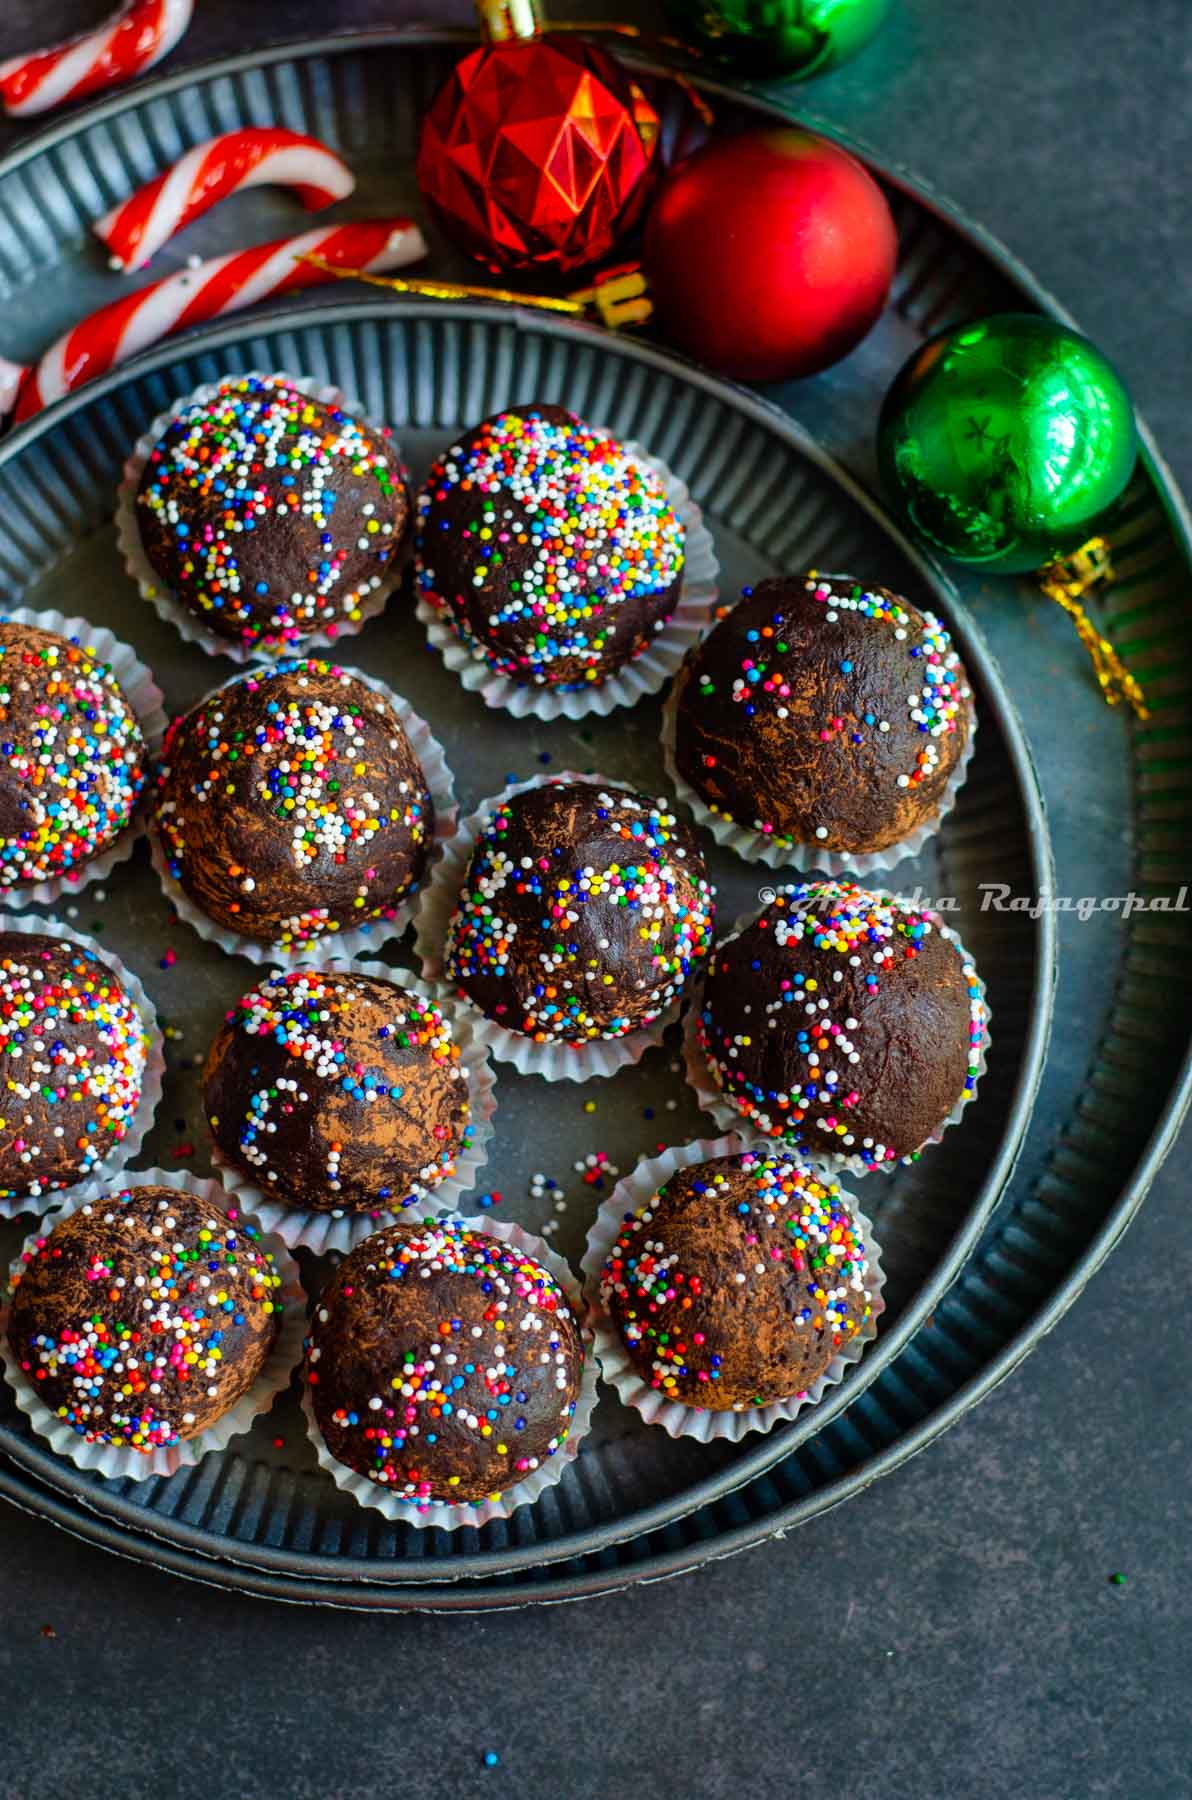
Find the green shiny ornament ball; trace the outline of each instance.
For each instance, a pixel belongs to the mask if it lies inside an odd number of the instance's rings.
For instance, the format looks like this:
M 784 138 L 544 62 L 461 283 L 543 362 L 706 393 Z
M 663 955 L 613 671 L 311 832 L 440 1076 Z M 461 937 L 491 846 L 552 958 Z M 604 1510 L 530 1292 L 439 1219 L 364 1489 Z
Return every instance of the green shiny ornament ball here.
M 824 73 L 860 51 L 883 23 L 890 0 L 667 0 L 667 10 L 677 29 L 703 51 L 743 73 L 772 78 L 785 77 L 803 80 Z
M 1127 485 L 1137 456 L 1137 436 L 1131 399 L 1113 365 L 1085 338 L 1055 321 L 1031 314 L 1003 314 L 943 332 L 929 340 L 906 363 L 888 392 L 879 421 L 877 447 L 880 472 L 887 495 L 918 538 L 950 560 L 996 572 L 1025 572 L 1079 547 Z

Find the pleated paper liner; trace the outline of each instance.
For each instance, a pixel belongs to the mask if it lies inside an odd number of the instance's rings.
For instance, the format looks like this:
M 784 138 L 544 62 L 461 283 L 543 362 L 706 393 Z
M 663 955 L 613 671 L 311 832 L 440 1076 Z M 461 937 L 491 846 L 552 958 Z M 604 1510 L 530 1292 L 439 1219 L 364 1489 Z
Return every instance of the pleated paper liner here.
M 829 1388 L 839 1384 L 876 1336 L 878 1315 L 884 1310 L 884 1275 L 872 1225 L 850 1194 L 840 1191 L 858 1225 L 865 1246 L 872 1311 L 868 1325 L 836 1353 L 825 1371 L 810 1388 L 787 1399 L 752 1409 L 721 1411 L 692 1407 L 671 1399 L 649 1385 L 629 1358 L 620 1335 L 600 1300 L 600 1272 L 627 1216 L 646 1206 L 675 1171 L 710 1159 L 781 1148 L 734 1134 L 718 1138 L 697 1140 L 642 1161 L 601 1206 L 591 1227 L 581 1265 L 602 1379 L 648 1423 L 660 1425 L 671 1437 L 739 1443 L 749 1432 L 770 1432 L 776 1425 L 795 1419 L 806 1407 L 815 1405 Z
M 684 525 L 684 565 L 679 596 L 673 613 L 638 656 L 603 681 L 568 690 L 514 679 L 491 668 L 479 645 L 459 635 L 444 604 L 419 593 L 416 612 L 427 628 L 428 639 L 467 691 L 479 694 L 490 708 L 502 708 L 518 718 L 532 717 L 544 722 L 606 715 L 660 691 L 710 626 L 718 591 L 719 568 L 712 536 L 685 483 L 662 461 L 631 440 L 622 446 L 661 477 L 670 504 Z
M 592 1333 L 585 1321 L 581 1290 L 568 1264 L 542 1241 L 511 1220 L 456 1218 L 461 1226 L 513 1244 L 523 1254 L 534 1259 L 554 1277 L 566 1293 L 583 1340 L 585 1361 L 575 1408 L 564 1444 L 535 1470 L 496 1499 L 455 1505 L 443 1502 L 419 1503 L 402 1497 L 338 1461 L 329 1450 L 315 1419 L 308 1386 L 304 1382 L 302 1402 L 310 1437 L 320 1465 L 340 1489 L 352 1496 L 360 1505 L 373 1508 L 389 1519 L 422 1528 L 454 1529 L 461 1526 L 478 1527 L 494 1519 L 509 1519 L 520 1507 L 532 1504 L 549 1488 L 557 1484 L 578 1453 L 582 1440 L 589 1430 L 597 1398 L 597 1367 Z
M 681 994 L 648 1026 L 615 1039 L 596 1039 L 581 1044 L 539 1043 L 488 1018 L 471 1000 L 452 989 L 459 1005 L 467 1010 L 477 1035 L 498 1061 L 512 1064 L 521 1074 L 538 1074 L 551 1081 L 606 1077 L 640 1060 L 647 1050 L 661 1042 L 668 1027 L 679 1016 Z M 568 771 L 535 776 L 485 800 L 475 812 L 465 819 L 447 846 L 432 879 L 426 883 L 415 923 L 415 948 L 425 975 L 432 980 L 446 980 L 443 954 L 448 926 L 454 912 L 474 843 L 495 809 L 513 797 L 551 783 L 577 781 L 616 791 L 639 792 L 626 782 Z
M 875 1171 L 889 1174 L 916 1161 L 929 1146 L 940 1142 L 946 1130 L 960 1122 L 966 1108 L 976 1099 L 980 1082 L 986 1070 L 990 1042 L 990 1010 L 985 987 L 958 934 L 932 913 L 935 929 L 955 946 L 971 985 L 976 987 L 982 1012 L 982 1036 L 976 1048 L 976 1074 L 972 1087 L 965 1089 L 946 1118 L 915 1152 L 905 1157 L 867 1163 L 859 1153 L 843 1154 L 830 1149 L 831 1139 L 826 1136 L 824 1145 L 805 1143 L 799 1146 L 807 1156 L 859 1177 Z M 723 1130 L 737 1131 L 756 1144 L 783 1144 L 786 1140 L 764 1132 L 735 1107 L 719 1086 L 697 1037 L 697 1024 L 703 1001 L 703 981 L 686 1003 L 683 1026 L 683 1049 L 686 1077 L 700 1105 Z M 733 941 L 763 908 L 739 918 L 732 932 L 718 942 L 717 949 Z
M 142 1022 L 142 1061 L 139 1076 L 141 1098 L 123 1137 L 94 1169 L 67 1188 L 54 1188 L 24 1196 L 0 1197 L 0 1218 L 14 1218 L 59 1204 L 62 1199 L 102 1182 L 106 1184 L 121 1180 L 121 1171 L 135 1158 L 152 1126 L 161 1095 L 165 1066 L 163 1039 L 154 1008 L 137 976 L 112 952 L 91 937 L 53 921 L 35 916 L 0 913 L 0 931 L 49 937 L 80 946 L 93 953 L 120 983 Z
M 163 694 L 149 669 L 139 660 L 134 650 L 108 630 L 75 616 L 65 616 L 57 610 L 33 610 L 25 607 L 3 609 L 0 620 L 37 628 L 74 640 L 108 667 L 137 719 L 148 751 L 156 753 L 167 725 Z M 19 911 L 31 904 L 47 905 L 105 877 L 119 864 L 128 859 L 145 828 L 146 801 L 150 784 L 148 778 L 129 823 L 104 850 L 66 873 L 34 883 L 0 887 L 0 902 L 7 911 Z
M 224 1186 L 238 1197 L 266 1230 L 280 1238 L 290 1249 L 304 1248 L 315 1254 L 349 1251 L 365 1238 L 404 1216 L 415 1218 L 457 1210 L 463 1196 L 475 1186 L 477 1174 L 487 1161 L 497 1103 L 495 1076 L 485 1046 L 476 1039 L 471 1023 L 445 987 L 375 960 L 331 958 L 302 965 L 376 977 L 410 993 L 425 995 L 439 1004 L 451 1021 L 453 1037 L 461 1049 L 460 1063 L 468 1082 L 470 1138 L 456 1158 L 454 1173 L 431 1185 L 415 1184 L 407 1194 L 362 1213 L 345 1210 L 319 1211 L 298 1208 L 254 1184 L 212 1144 L 211 1154 Z
M 938 831 L 953 808 L 966 779 L 975 748 L 977 714 L 975 706 L 970 705 L 967 741 L 946 786 L 937 811 L 899 842 L 880 851 L 854 852 L 827 850 L 814 842 L 797 845 L 745 826 L 710 807 L 680 774 L 676 763 L 675 742 L 679 682 L 675 683 L 662 710 L 661 747 L 669 784 L 698 821 L 722 847 L 751 862 L 773 869 L 806 875 L 866 877 L 886 873 L 911 857 L 917 856 Z
M 225 1414 L 199 1434 L 176 1445 L 143 1453 L 113 1444 L 88 1441 L 42 1402 L 33 1383 L 24 1375 L 8 1342 L 8 1304 L 0 1318 L 0 1352 L 3 1356 L 5 1378 L 35 1431 L 78 1468 L 114 1479 L 146 1480 L 155 1476 L 166 1477 L 195 1464 L 250 1429 L 255 1418 L 268 1412 L 279 1394 L 285 1391 L 302 1354 L 306 1301 L 296 1264 L 277 1239 L 261 1236 L 261 1245 L 273 1255 L 275 1268 L 282 1276 L 283 1320 L 277 1340 L 256 1382 Z M 113 1182 L 74 1193 L 65 1203 L 47 1215 L 22 1246 L 22 1258 L 64 1218 L 88 1205 L 102 1207 L 108 1195 L 143 1186 L 161 1186 L 192 1194 L 223 1211 L 237 1212 L 236 1225 L 257 1225 L 250 1214 L 239 1212 L 235 1199 L 217 1180 L 192 1176 L 186 1172 L 155 1169 L 124 1173 Z M 18 1257 L 12 1273 L 22 1265 Z
M 166 895 L 176 911 L 204 940 L 214 943 L 229 954 L 238 954 L 258 965 L 292 966 L 301 961 L 319 960 L 321 954 L 350 958 L 367 954 L 402 934 L 419 908 L 422 893 L 457 829 L 457 811 L 452 774 L 442 747 L 420 715 L 381 679 L 354 668 L 343 671 L 386 699 L 401 724 L 423 770 L 435 811 L 434 835 L 423 880 L 396 904 L 390 917 L 380 916 L 353 927 L 330 928 L 317 937 L 288 945 L 278 942 L 269 944 L 232 932 L 217 924 L 192 901 L 169 870 L 159 833 L 149 830 L 151 860 Z M 206 705 L 227 683 L 220 683 L 187 711 Z
M 408 531 L 379 575 L 377 587 L 356 596 L 351 614 L 346 613 L 332 626 L 324 626 L 283 645 L 246 644 L 213 631 L 165 584 L 145 555 L 136 508 L 136 496 L 149 457 L 169 425 L 193 404 L 211 400 L 226 381 L 279 379 L 326 405 L 342 410 L 358 421 L 381 430 L 358 403 L 348 401 L 337 387 L 280 371 L 252 371 L 242 375 L 235 373 L 201 386 L 182 397 L 156 417 L 138 441 L 125 464 L 117 498 L 115 521 L 118 543 L 127 572 L 141 594 L 164 621 L 174 627 L 185 641 L 198 645 L 208 654 L 226 657 L 241 665 L 261 664 L 339 647 L 345 638 L 356 635 L 370 619 L 378 615 L 400 583 L 408 560 Z M 392 436 L 389 441 L 401 461 L 400 447 Z

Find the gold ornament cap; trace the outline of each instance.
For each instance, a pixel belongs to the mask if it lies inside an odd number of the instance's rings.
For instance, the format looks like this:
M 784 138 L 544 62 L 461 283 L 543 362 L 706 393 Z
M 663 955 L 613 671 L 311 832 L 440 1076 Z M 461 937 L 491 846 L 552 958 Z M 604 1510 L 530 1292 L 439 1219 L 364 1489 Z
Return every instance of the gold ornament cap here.
M 536 0 L 476 0 L 476 10 L 484 38 L 490 43 L 498 43 L 521 39 L 532 39 L 540 35 L 543 29 L 541 13 Z

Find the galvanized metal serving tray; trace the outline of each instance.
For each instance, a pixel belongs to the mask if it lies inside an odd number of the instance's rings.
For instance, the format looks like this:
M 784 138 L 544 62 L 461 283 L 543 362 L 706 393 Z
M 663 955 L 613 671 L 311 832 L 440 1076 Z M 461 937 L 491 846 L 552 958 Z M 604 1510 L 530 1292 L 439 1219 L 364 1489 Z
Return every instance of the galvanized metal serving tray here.
M 778 1531 L 835 1502 L 921 1445 L 1010 1367 L 1070 1300 L 1136 1205 L 1179 1112 L 1188 1032 L 1178 996 L 1189 924 L 1182 912 L 1061 918 L 1057 993 L 1052 914 L 983 909 L 982 883 L 1028 899 L 1042 892 L 1111 893 L 1178 878 L 1188 843 L 1185 642 L 1188 553 L 1174 498 L 1148 463 L 1121 512 L 1114 628 L 1148 680 L 1159 724 L 1138 732 L 1100 706 L 1065 630 L 1011 583 L 967 590 L 962 604 L 904 543 L 854 477 L 869 485 L 868 441 L 881 392 L 908 348 L 939 322 L 1038 297 L 994 249 L 895 182 L 903 254 L 892 306 L 869 341 L 837 371 L 776 396 L 800 422 L 643 344 L 488 306 L 407 305 L 378 296 L 231 324 L 164 347 L 63 403 L 0 447 L 0 568 L 7 601 L 83 612 L 135 642 L 177 708 L 232 671 L 190 648 L 137 601 L 120 569 L 109 518 L 121 458 L 141 429 L 172 398 L 225 369 L 275 366 L 332 380 L 398 429 L 416 474 L 451 433 L 508 400 L 559 399 L 650 445 L 688 480 L 715 530 L 726 590 L 773 567 L 850 566 L 933 598 L 953 617 L 978 684 L 983 724 L 972 775 L 933 853 L 899 870 L 899 886 L 957 897 L 959 926 L 990 984 L 996 1043 L 977 1107 L 912 1171 L 864 1186 L 892 1279 L 881 1338 L 846 1384 L 791 1428 L 729 1449 L 673 1443 L 606 1398 L 587 1448 L 557 1490 L 504 1524 L 446 1534 L 393 1526 L 341 1496 L 314 1468 L 292 1399 L 235 1449 L 167 1482 L 106 1484 L 61 1465 L 0 1402 L 0 1493 L 116 1550 L 189 1574 L 281 1597 L 367 1606 L 478 1607 L 580 1595 L 675 1571 Z M 182 149 L 236 123 L 275 122 L 317 133 L 347 154 L 361 179 L 351 211 L 418 210 L 411 165 L 417 122 L 459 42 L 385 32 L 262 54 L 155 84 L 48 132 L 0 168 L 0 280 L 7 354 L 32 354 L 53 331 L 114 292 L 87 221 Z M 486 1178 L 506 1210 L 536 1228 L 546 1215 L 526 1194 L 536 1168 L 567 1190 L 554 1245 L 574 1257 L 598 1196 L 570 1165 L 597 1150 L 617 1165 L 706 1131 L 667 1046 L 611 1082 L 564 1089 L 502 1075 L 495 1147 Z M 657 702 L 582 725 L 529 726 L 486 711 L 427 652 L 408 608 L 397 599 L 342 654 L 411 695 L 445 743 L 464 803 L 548 765 L 588 767 L 658 785 Z M 109 882 L 106 903 L 81 893 L 77 917 L 138 969 L 179 1038 L 159 1127 L 141 1162 L 202 1138 L 193 1067 L 225 1005 L 252 981 L 252 969 L 172 926 L 143 852 Z M 243 194 L 178 242 L 179 256 L 285 232 L 293 216 L 281 196 Z M 765 874 L 716 854 L 725 918 L 753 900 Z M 684 97 L 649 70 L 672 142 L 691 125 Z M 972 615 L 1007 660 L 1025 734 Z M 1082 1031 L 1058 1031 L 1042 1067 L 1052 997 Z M 716 92 L 717 118 L 728 124 L 760 106 Z M 1050 812 L 1059 870 L 1055 879 L 1029 742 Z M 435 269 L 464 272 L 437 243 Z

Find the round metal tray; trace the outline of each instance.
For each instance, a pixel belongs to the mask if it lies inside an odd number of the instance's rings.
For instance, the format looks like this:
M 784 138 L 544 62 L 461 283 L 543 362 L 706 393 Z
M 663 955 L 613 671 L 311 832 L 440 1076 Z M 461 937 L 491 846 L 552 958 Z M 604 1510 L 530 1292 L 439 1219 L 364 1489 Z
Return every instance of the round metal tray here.
M 835 1502 L 921 1445 L 1015 1361 L 1071 1298 L 1135 1205 L 1173 1121 L 1187 1031 L 1176 1009 L 1154 1004 L 1178 978 L 1188 919 L 1179 912 L 1061 924 L 1060 1003 L 1080 1007 L 1082 1039 L 1059 1033 L 1044 1075 L 1043 1103 L 1005 1200 L 982 1230 L 981 1219 L 1007 1171 L 1041 1057 L 1054 920 L 976 911 L 960 921 L 988 972 L 994 959 L 995 1059 L 971 1118 L 878 1206 L 883 1240 L 896 1243 L 904 1281 L 881 1343 L 836 1401 L 790 1435 L 713 1467 L 686 1468 L 617 1416 L 552 1508 L 521 1509 L 500 1544 L 480 1534 L 397 1534 L 358 1513 L 335 1517 L 309 1505 L 309 1475 L 289 1469 L 294 1444 L 240 1476 L 232 1459 L 208 1459 L 191 1478 L 157 1492 L 80 1483 L 26 1437 L 5 1438 L 14 1466 L 0 1466 L 0 1492 L 82 1534 L 187 1573 L 285 1597 L 379 1606 L 487 1606 L 575 1596 L 675 1571 L 785 1528 Z M 112 294 L 85 222 L 163 158 L 233 122 L 279 120 L 339 142 L 362 172 L 360 208 L 414 204 L 409 168 L 416 118 L 452 58 L 445 46 L 393 32 L 274 52 L 173 78 L 51 129 L 0 168 L 0 282 L 16 350 L 33 351 L 58 320 Z M 1187 546 L 1163 511 L 1172 499 L 1148 464 L 1128 498 L 1115 536 L 1127 602 L 1113 622 L 1161 705 L 1159 730 L 1134 734 L 1099 705 L 1064 629 L 1009 583 L 967 593 L 994 645 L 1010 656 L 1060 844 L 1060 892 L 1124 892 L 1141 853 L 1160 884 L 1187 845 L 1183 641 Z M 40 600 L 111 580 L 111 544 L 96 527 L 96 500 L 136 427 L 171 394 L 215 371 L 189 341 L 92 390 L 5 448 L 6 579 L 13 595 L 34 579 Z M 893 182 L 904 250 L 892 307 L 869 341 L 839 370 L 778 396 L 865 480 L 875 402 L 907 348 L 938 322 L 1035 296 L 993 248 Z M 643 371 L 610 397 L 627 409 L 604 416 L 657 444 L 667 413 L 639 410 L 662 362 L 648 350 L 484 315 L 485 323 L 379 304 L 312 313 L 313 338 L 271 325 L 233 327 L 201 341 L 244 342 L 240 367 L 257 360 L 329 370 L 382 413 L 402 389 L 369 385 L 395 335 L 421 332 L 432 357 L 451 336 L 511 331 Z M 1028 896 L 1051 885 L 1026 755 L 991 665 L 967 635 L 989 723 L 963 804 L 943 837 L 945 888 L 973 905 L 975 881 L 997 880 Z M 813 554 L 813 535 L 755 545 L 732 515 L 748 498 L 730 439 L 712 493 L 675 454 L 712 510 L 730 577 L 776 549 L 781 559 Z M 856 499 L 754 401 L 725 395 L 704 376 L 668 365 L 666 380 L 689 385 L 782 447 L 863 533 L 875 530 Z M 550 1113 L 549 1141 L 605 1147 L 622 1164 L 645 1149 L 637 1090 L 617 1124 L 612 1100 L 588 1123 Z M 208 220 L 183 246 L 210 250 L 286 229 L 284 202 L 262 193 Z M 594 726 L 586 760 L 632 774 L 652 744 L 651 708 Z M 136 632 L 178 702 L 205 685 L 212 667 L 172 671 L 169 644 Z M 520 1117 L 503 1094 L 502 1141 L 529 1141 L 524 1160 L 558 1174 L 558 1161 L 533 1151 L 534 1104 Z M 144 968 L 161 940 L 160 904 L 141 883 L 146 902 L 128 916 Z M 202 1010 L 162 977 L 157 998 L 190 1028 L 185 1049 L 200 1055 Z M 671 143 L 691 125 L 683 100 L 660 88 Z M 695 1114 L 659 1112 L 667 1139 L 700 1127 Z M 727 124 L 760 108 L 717 92 L 716 111 Z M 386 654 L 370 660 L 381 626 L 357 641 L 362 663 L 396 673 Z M 414 424 L 435 431 L 417 382 L 407 385 Z M 521 733 L 508 769 L 522 773 L 539 744 Z M 514 1207 L 522 1196 L 499 1158 L 492 1174 Z M 906 884 L 939 889 L 938 870 L 908 868 Z M 677 1092 L 660 1058 L 656 1095 Z M 422 661 L 418 694 L 442 672 Z M 573 1203 L 567 1230 L 582 1236 L 583 1212 Z M 347 356 L 340 330 L 370 345 Z M 940 1293 L 977 1232 L 957 1281 Z M 1139 815 L 1123 834 L 1133 789 Z M 1062 731 L 1053 700 L 1064 680 Z
M 255 325 L 238 320 L 90 385 L 13 436 L 0 451 L 0 512 L 25 554 L 9 576 L 32 607 L 86 593 L 88 613 L 135 643 L 178 709 L 226 674 L 141 603 L 112 547 L 112 500 L 125 449 L 166 404 L 226 370 L 282 367 L 329 381 L 395 427 L 415 481 L 462 427 L 521 399 L 556 400 L 652 448 L 687 482 L 714 530 L 726 593 L 786 566 L 880 570 L 890 584 L 955 613 L 955 600 L 856 487 L 782 414 L 649 346 L 614 339 L 596 329 L 485 305 L 401 305 L 375 295 Z M 0 1442 L 14 1460 L 104 1512 L 123 1501 L 143 1527 L 168 1535 L 176 1521 L 196 1525 L 222 1554 L 256 1560 L 278 1508 L 291 1519 L 285 1551 L 292 1573 L 321 1573 L 323 1545 L 350 1546 L 355 1572 L 414 1582 L 547 1563 L 672 1522 L 761 1472 L 847 1407 L 913 1335 L 963 1261 L 1001 1189 L 1028 1118 L 1050 1006 L 1050 944 L 1042 922 L 1018 915 L 1013 931 L 967 904 L 954 920 L 987 980 L 995 1024 L 994 1050 L 977 1105 L 912 1172 L 866 1182 L 865 1199 L 882 1243 L 888 1306 L 879 1340 L 841 1389 L 779 1434 L 747 1437 L 739 1446 L 675 1444 L 608 1397 L 564 1485 L 506 1523 L 448 1534 L 395 1526 L 341 1494 L 314 1468 L 294 1404 L 280 1406 L 237 1447 L 165 1482 L 115 1483 L 80 1475 L 45 1449 L 7 1398 L 0 1408 Z M 608 718 L 543 726 L 482 707 L 430 651 L 407 596 L 342 647 L 341 656 L 413 696 L 447 751 L 466 812 L 503 782 L 551 765 L 592 768 L 656 791 L 663 784 L 657 699 Z M 708 1132 L 678 1067 L 676 1029 L 665 1047 L 610 1081 L 553 1084 L 501 1074 L 493 1166 L 483 1174 L 503 1192 L 502 1206 L 537 1228 L 545 1205 L 527 1198 L 534 1169 L 554 1174 L 572 1193 L 555 1245 L 577 1261 L 597 1194 L 574 1175 L 574 1164 L 598 1147 L 623 1169 L 658 1146 Z M 1019 889 L 1047 880 L 1046 827 L 1013 711 L 980 641 L 958 621 L 965 658 L 978 688 L 982 725 L 969 778 L 937 844 L 898 872 L 906 890 L 971 897 L 990 870 Z M 200 1060 L 221 1016 L 253 980 L 248 966 L 175 924 L 144 853 L 107 883 L 114 903 L 89 909 L 104 922 L 104 941 L 140 972 Z M 753 905 L 771 873 L 717 851 L 710 858 L 726 922 Z M 204 1147 L 194 1068 L 174 1068 L 165 1108 Z M 142 1155 L 163 1162 L 178 1140 L 167 1122 Z M 312 1293 L 326 1271 L 304 1261 Z M 259 1515 L 248 1499 L 263 1488 L 268 1504 Z M 86 889 L 77 898 L 79 918 L 89 923 Z M 178 960 L 164 973 L 158 965 L 168 946 Z

